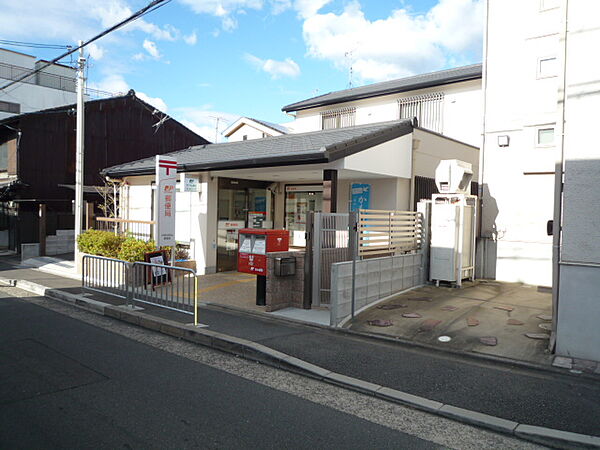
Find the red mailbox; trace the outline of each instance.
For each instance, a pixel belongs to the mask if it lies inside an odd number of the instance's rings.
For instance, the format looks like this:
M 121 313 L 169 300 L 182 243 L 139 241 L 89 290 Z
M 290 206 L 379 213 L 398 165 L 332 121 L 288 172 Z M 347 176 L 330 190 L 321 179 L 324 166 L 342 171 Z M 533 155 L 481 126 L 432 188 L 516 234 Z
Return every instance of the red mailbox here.
M 247 229 L 239 229 L 238 264 L 238 271 L 262 276 L 266 276 L 267 272 L 267 259 L 266 255 L 268 252 L 285 251 L 289 251 L 289 232 L 285 230 L 261 229 Z

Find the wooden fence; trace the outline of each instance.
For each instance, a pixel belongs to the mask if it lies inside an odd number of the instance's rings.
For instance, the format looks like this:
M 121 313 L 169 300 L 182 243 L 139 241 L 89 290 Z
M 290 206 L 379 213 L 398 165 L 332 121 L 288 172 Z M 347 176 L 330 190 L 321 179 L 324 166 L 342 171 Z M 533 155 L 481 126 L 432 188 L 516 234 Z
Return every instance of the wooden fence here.
M 370 210 L 359 210 L 358 219 L 358 253 L 362 258 L 369 257 L 399 254 L 421 249 L 422 231 L 422 217 L 419 212 L 405 211 Z

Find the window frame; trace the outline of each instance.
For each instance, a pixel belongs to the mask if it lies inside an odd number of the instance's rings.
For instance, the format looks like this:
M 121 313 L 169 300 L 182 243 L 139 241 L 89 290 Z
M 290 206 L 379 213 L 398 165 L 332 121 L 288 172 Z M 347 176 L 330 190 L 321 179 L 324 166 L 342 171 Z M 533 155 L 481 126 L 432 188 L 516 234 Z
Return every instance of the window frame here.
M 546 2 L 549 0 L 540 0 L 539 7 L 539 11 L 542 12 L 548 11 L 560 8 L 561 2 L 561 0 L 555 0 L 557 1 L 556 5 L 550 6 L 546 6 Z
M 536 79 L 540 79 L 555 78 L 558 76 L 558 59 L 557 55 L 548 55 L 542 56 L 537 58 L 536 69 Z M 542 74 L 541 65 L 543 61 L 548 61 L 550 60 L 554 60 L 556 69 L 555 73 L 551 74 Z
M 541 126 L 535 127 L 535 148 L 545 148 L 554 147 L 556 144 L 556 125 L 543 125 Z M 540 132 L 546 130 L 552 130 L 553 134 L 553 139 L 551 143 L 540 143 Z

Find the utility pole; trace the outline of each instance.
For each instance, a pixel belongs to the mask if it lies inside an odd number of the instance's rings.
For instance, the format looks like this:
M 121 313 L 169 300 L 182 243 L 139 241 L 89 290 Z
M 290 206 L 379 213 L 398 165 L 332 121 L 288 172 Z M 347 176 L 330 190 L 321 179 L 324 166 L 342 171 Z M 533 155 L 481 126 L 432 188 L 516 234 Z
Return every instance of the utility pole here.
M 84 117 L 85 113 L 84 108 L 84 86 L 85 82 L 84 75 L 85 61 L 84 54 L 83 41 L 79 41 L 79 51 L 77 81 L 77 102 L 76 125 L 76 165 L 75 196 L 75 261 L 79 264 L 77 240 L 82 231 L 83 211 L 83 196 L 84 174 Z

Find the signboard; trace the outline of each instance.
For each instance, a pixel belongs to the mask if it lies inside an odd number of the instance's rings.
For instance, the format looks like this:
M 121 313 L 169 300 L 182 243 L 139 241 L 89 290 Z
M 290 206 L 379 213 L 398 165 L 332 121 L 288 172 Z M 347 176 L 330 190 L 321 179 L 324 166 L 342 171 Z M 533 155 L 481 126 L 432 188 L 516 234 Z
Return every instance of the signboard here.
M 157 286 L 169 283 L 171 280 L 171 275 L 167 269 L 163 267 L 151 266 L 153 267 L 148 267 L 147 273 L 145 273 L 145 284 L 149 281 L 153 288 Z M 157 251 L 145 253 L 144 258 L 146 262 L 161 265 L 168 265 L 168 261 L 167 252 L 164 250 L 159 250 Z
M 361 209 L 370 209 L 370 200 L 371 184 L 361 184 L 355 183 L 351 185 L 352 200 L 351 207 L 351 211 L 355 212 Z
M 249 227 L 254 228 L 263 228 L 263 224 L 265 220 L 266 216 L 265 212 L 256 211 L 254 212 L 249 212 L 248 215 L 248 221 Z
M 182 179 L 184 190 L 184 192 L 200 192 L 200 184 L 198 179 L 187 176 L 186 176 L 182 174 Z
M 322 192 L 323 190 L 323 186 L 324 185 L 321 184 L 317 185 L 286 185 L 285 189 L 287 193 L 288 192 Z
M 156 241 L 157 246 L 174 246 L 176 242 L 175 239 L 175 223 L 176 209 L 175 205 L 176 195 L 177 169 L 177 162 L 174 158 L 157 155 L 156 160 Z

